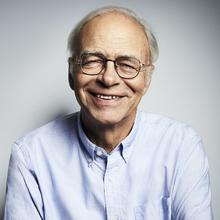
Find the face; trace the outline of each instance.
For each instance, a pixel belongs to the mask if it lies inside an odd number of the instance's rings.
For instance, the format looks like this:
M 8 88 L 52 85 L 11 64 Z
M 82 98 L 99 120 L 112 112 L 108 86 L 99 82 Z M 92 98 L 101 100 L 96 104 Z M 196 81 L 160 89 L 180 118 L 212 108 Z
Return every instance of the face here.
M 75 95 L 81 107 L 81 114 L 84 121 L 96 123 L 108 126 L 134 121 L 138 104 L 148 88 L 145 77 L 147 76 L 148 69 L 141 71 L 137 77 L 132 79 L 123 79 L 119 77 L 114 68 L 114 62 L 107 62 L 106 69 L 102 71 L 99 75 L 84 75 L 79 66 L 73 76 L 73 83 L 72 87 L 75 91 Z M 128 56 L 135 57 L 143 63 L 148 64 L 148 49 L 147 40 L 143 30 L 132 20 L 122 15 L 115 13 L 109 14 L 97 17 L 92 20 L 85 25 L 81 33 L 81 53 L 86 52 L 91 52 L 100 53 L 109 59 L 113 60 L 120 56 Z

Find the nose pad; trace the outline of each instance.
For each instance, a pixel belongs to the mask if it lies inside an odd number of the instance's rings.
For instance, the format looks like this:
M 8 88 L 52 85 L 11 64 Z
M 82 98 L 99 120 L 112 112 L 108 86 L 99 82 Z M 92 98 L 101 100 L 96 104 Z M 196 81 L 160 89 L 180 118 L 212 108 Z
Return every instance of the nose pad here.
M 108 60 L 106 61 L 106 65 L 105 67 L 101 73 L 101 74 L 98 75 L 97 80 L 102 83 L 106 86 L 108 86 L 106 87 L 112 86 L 119 83 L 120 82 L 120 78 L 116 71 L 115 66 L 115 64 L 113 60 Z

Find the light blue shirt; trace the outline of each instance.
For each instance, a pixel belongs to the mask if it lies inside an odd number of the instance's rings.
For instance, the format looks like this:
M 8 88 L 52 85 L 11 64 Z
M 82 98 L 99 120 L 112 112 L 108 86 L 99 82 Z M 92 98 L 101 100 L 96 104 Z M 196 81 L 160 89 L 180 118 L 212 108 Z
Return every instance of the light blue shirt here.
M 10 220 L 104 220 L 166 220 L 170 219 L 185 220 L 207 220 L 212 219 L 210 183 L 209 179 L 207 158 L 200 138 L 193 129 L 186 125 L 161 116 L 138 112 L 133 128 L 129 135 L 109 154 L 92 143 L 87 137 L 82 129 L 80 121 L 80 114 L 76 113 L 54 121 L 30 133 L 16 142 L 12 150 L 8 174 L 5 213 L 5 219 Z

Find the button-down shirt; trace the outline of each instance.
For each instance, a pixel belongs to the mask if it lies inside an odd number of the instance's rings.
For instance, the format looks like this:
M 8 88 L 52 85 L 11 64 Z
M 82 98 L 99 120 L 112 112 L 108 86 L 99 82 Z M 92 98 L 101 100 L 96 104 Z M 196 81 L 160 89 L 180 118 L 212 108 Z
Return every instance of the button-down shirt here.
M 52 122 L 30 133 L 16 142 L 12 150 L 8 174 L 5 213 L 5 219 L 22 220 L 106 220 L 154 220 L 183 219 L 190 220 L 194 219 L 205 220 L 212 219 L 211 202 L 211 197 L 207 158 L 200 138 L 193 129 L 185 124 L 157 115 L 138 112 L 132 129 L 128 136 L 110 153 L 92 143 L 85 134 L 82 128 L 80 120 L 80 113 L 78 112 Z

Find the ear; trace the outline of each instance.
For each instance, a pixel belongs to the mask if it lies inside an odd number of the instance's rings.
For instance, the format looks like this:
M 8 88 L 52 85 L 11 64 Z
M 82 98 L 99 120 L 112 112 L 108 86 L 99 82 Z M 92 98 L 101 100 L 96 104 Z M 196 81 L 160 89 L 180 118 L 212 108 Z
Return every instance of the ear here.
M 74 85 L 73 72 L 73 68 L 71 62 L 70 58 L 71 59 L 70 57 L 68 60 L 68 78 L 69 84 L 71 89 L 74 90 Z

